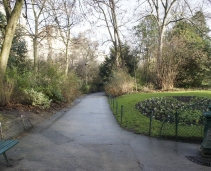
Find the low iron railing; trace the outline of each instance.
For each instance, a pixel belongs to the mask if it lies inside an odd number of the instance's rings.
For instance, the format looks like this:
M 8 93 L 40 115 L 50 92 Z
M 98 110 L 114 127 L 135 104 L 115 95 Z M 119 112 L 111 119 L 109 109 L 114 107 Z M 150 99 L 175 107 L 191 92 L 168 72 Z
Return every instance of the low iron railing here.
M 179 115 L 180 114 L 176 112 L 174 115 L 170 115 L 168 118 L 164 118 L 161 122 L 160 120 L 156 120 L 153 115 L 153 110 L 151 113 L 150 117 L 148 117 L 140 113 L 135 107 L 132 109 L 122 105 L 114 98 L 110 96 L 109 99 L 109 103 L 112 110 L 118 122 L 121 126 L 127 130 L 134 132 L 134 133 L 147 135 L 152 137 L 156 137 L 165 139 L 169 139 L 177 141 L 189 142 L 196 143 L 201 143 L 203 139 L 204 129 L 204 121 L 203 119 L 200 121 L 196 124 L 189 124 L 184 122 L 184 120 L 180 119 Z M 203 118 L 203 114 L 202 117 Z

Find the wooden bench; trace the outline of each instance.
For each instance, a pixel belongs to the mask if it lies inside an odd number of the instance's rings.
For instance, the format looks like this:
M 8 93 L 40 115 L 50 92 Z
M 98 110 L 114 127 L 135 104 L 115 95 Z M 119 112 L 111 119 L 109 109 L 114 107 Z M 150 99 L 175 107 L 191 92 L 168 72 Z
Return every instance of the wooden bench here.
M 20 142 L 17 140 L 1 140 L 0 143 L 0 156 L 2 153 L 7 163 L 7 166 L 12 166 L 9 162 L 9 161 L 6 155 L 6 151 L 13 147 L 14 146 L 18 143 Z

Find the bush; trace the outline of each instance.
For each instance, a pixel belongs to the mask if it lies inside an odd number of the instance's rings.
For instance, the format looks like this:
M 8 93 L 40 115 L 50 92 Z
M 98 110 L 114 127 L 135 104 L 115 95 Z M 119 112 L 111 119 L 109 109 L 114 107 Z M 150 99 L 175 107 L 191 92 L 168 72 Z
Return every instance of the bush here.
M 37 77 L 37 87 L 34 89 L 45 94 L 53 101 L 57 103 L 62 102 L 70 102 L 74 100 L 80 93 L 80 87 L 78 82 L 78 78 L 74 72 L 69 72 L 68 75 L 65 75 L 64 71 L 60 69 L 60 65 L 56 64 L 43 63 L 41 68 L 40 69 L 39 74 Z
M 60 65 L 56 64 L 42 62 L 42 64 L 40 68 L 39 69 L 39 73 L 37 74 L 36 87 L 34 87 L 34 89 L 40 92 L 42 92 L 50 98 L 54 102 L 58 103 L 63 101 L 64 99 L 64 98 L 61 92 L 61 88 L 63 83 L 63 78 L 64 72 L 59 69 L 60 67 Z
M 36 73 L 35 75 L 34 71 L 24 71 L 23 73 L 17 76 L 17 86 L 16 88 L 21 90 L 24 89 L 30 89 L 32 87 L 36 87 Z
M 45 88 L 46 87 L 42 88 L 42 87 L 40 88 L 44 93 L 45 94 L 51 99 L 52 99 L 53 102 L 58 103 L 63 102 L 64 100 L 64 98 L 61 92 L 60 87 L 54 87 L 51 85 L 49 85 L 49 86 Z
M 59 102 L 63 100 L 63 98 L 61 94 L 60 85 L 62 83 L 61 76 L 61 71 L 58 70 L 58 65 L 54 65 L 46 63 L 42 63 L 42 67 L 40 67 L 40 69 L 38 73 L 37 74 L 34 70 L 28 71 L 30 70 L 26 70 L 21 73 L 17 74 L 16 78 L 15 79 L 17 80 L 17 84 L 15 88 L 15 91 L 13 92 L 14 102 L 21 102 L 25 103 L 27 100 L 25 96 L 22 96 L 23 91 L 24 92 L 32 89 L 37 92 L 41 92 L 47 96 L 55 102 Z
M 29 104 L 43 108 L 47 108 L 50 104 L 51 101 L 58 103 L 63 102 L 70 102 L 74 100 L 80 93 L 80 87 L 79 83 L 78 78 L 74 72 L 70 72 L 67 76 L 61 68 L 60 70 L 60 65 L 45 62 L 41 62 L 38 73 L 36 72 L 32 69 L 33 70 L 28 70 L 24 69 L 19 73 L 17 68 L 13 67 L 7 69 L 7 74 L 5 80 L 4 90 L 5 94 L 4 100 L 9 103 L 11 98 L 13 103 L 25 103 Z
M 12 69 L 7 69 L 5 76 L 5 79 L 3 81 L 3 87 L 2 96 L 1 94 L 2 99 L 0 100 L 2 105 L 5 105 L 11 102 L 11 100 L 14 88 L 16 85 L 16 79 L 15 79 L 17 75 L 17 71 L 16 68 L 10 68 Z
M 46 95 L 41 92 L 38 92 L 33 89 L 27 89 L 29 90 L 24 90 L 25 98 L 26 102 L 31 105 L 36 106 L 42 109 L 45 109 L 50 107 L 50 104 L 52 100 L 49 100 L 49 99 Z
M 109 81 L 107 85 L 105 86 L 105 90 L 107 94 L 114 96 L 119 96 L 124 94 L 129 93 L 133 91 L 134 83 L 133 79 L 129 75 L 129 74 L 120 69 L 119 70 L 113 71 L 113 76 Z
M 62 84 L 60 88 L 61 88 L 61 92 L 63 96 L 65 101 L 67 102 L 71 102 L 72 101 L 76 98 L 81 94 L 80 91 L 79 79 L 78 79 L 77 75 L 73 72 L 69 72 L 67 76 L 63 76 L 62 79 Z
M 86 94 L 90 92 L 90 85 L 83 84 L 81 88 L 82 93 Z
M 146 92 L 153 92 L 155 89 L 154 85 L 151 83 L 147 84 L 146 86 L 142 86 L 140 89 L 141 91 Z

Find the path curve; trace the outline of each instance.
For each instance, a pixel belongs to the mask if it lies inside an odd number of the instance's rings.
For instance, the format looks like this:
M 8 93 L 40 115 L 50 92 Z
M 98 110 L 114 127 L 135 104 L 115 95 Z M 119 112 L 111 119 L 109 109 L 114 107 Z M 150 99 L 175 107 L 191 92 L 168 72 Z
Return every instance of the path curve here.
M 210 167 L 198 165 L 188 160 L 185 156 L 194 156 L 199 155 L 198 149 L 199 145 L 160 140 L 139 135 L 123 130 L 117 123 L 109 107 L 107 98 L 104 93 L 95 93 L 87 96 L 82 99 L 77 101 L 78 103 L 63 114 L 59 113 L 37 127 L 20 140 L 20 143 L 8 151 L 7 154 L 14 166 L 11 168 L 5 168 L 5 162 L 2 155 L 0 157 L 0 170 L 3 171 L 84 171 L 201 171 L 199 170 L 210 171 Z

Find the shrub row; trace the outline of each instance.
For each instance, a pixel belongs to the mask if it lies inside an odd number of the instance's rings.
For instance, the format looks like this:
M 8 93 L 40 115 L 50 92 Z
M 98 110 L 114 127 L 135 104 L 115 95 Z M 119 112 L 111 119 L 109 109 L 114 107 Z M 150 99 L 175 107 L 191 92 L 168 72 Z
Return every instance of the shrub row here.
M 59 65 L 57 64 L 42 63 L 41 67 L 40 67 L 38 73 L 33 70 L 25 70 L 22 72 L 18 72 L 16 68 L 7 68 L 6 78 L 4 84 L 4 96 L 6 100 L 6 103 L 21 103 L 36 106 L 42 108 L 46 108 L 50 107 L 51 102 L 59 103 L 64 102 L 70 102 L 77 97 L 80 93 L 80 88 L 78 78 L 74 72 L 71 72 L 65 75 L 63 70 L 61 70 Z
M 133 91 L 134 85 L 134 81 L 131 76 L 127 73 L 120 69 L 118 70 L 114 70 L 112 76 L 109 81 L 109 82 L 105 87 L 105 92 L 109 95 L 116 96 L 114 97 L 119 96 L 124 94 L 131 93 Z

